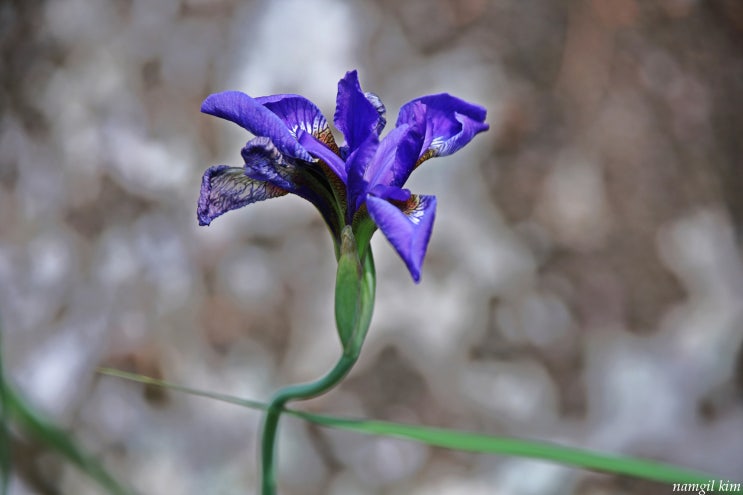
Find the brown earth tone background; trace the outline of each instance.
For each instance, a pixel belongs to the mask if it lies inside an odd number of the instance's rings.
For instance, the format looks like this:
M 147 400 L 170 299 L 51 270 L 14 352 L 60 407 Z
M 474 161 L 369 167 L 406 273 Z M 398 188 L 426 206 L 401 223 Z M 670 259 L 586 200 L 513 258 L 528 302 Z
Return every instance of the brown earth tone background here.
M 391 122 L 402 102 L 442 90 L 487 106 L 491 130 L 454 156 L 432 160 L 414 174 L 410 189 L 439 197 L 437 220 L 420 284 L 416 286 L 381 234 L 373 242 L 379 278 L 376 315 L 359 365 L 337 391 L 302 406 L 309 410 L 533 438 L 678 463 L 731 480 L 743 474 L 743 2 L 736 0 L 424 0 L 239 2 L 235 0 L 16 0 L 0 4 L 0 315 L 3 323 L 4 367 L 22 391 L 142 494 L 253 494 L 257 483 L 257 435 L 261 417 L 257 412 L 97 375 L 97 366 L 116 367 L 211 391 L 264 400 L 281 385 L 312 379 L 330 367 L 339 351 L 333 324 L 334 263 L 330 239 L 317 212 L 297 198 L 278 198 L 219 218 L 210 228 L 199 228 L 194 217 L 201 173 L 212 163 L 240 164 L 239 150 L 249 136 L 235 125 L 199 114 L 200 101 L 210 93 L 234 88 L 256 95 L 290 92 L 306 95 L 332 117 L 337 79 L 357 67 L 364 89 L 382 96 Z M 519 459 L 463 454 L 395 440 L 323 430 L 288 418 L 282 423 L 279 478 L 281 494 L 587 495 L 668 493 L 670 487 Z M 99 494 L 93 482 L 15 430 L 12 494 Z

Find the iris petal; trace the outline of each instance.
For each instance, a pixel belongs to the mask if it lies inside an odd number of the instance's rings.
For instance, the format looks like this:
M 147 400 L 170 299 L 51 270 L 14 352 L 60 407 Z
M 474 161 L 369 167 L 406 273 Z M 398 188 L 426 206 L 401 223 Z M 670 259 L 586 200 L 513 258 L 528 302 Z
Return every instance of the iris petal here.
M 216 218 L 228 211 L 242 207 L 252 203 L 287 194 L 287 191 L 267 182 L 253 179 L 245 175 L 245 169 L 238 167 L 230 167 L 225 165 L 211 166 L 203 175 L 200 196 L 198 201 L 197 214 L 199 225 L 208 225 Z
M 489 125 L 484 122 L 486 115 L 486 109 L 480 106 L 472 104 L 448 94 L 444 93 L 419 98 L 405 104 L 400 110 L 396 125 L 420 123 L 422 118 L 425 130 L 425 136 L 418 163 L 430 157 L 450 155 L 465 146 L 475 135 L 488 129 Z
M 364 176 L 364 172 L 372 159 L 380 153 L 381 146 L 378 137 L 374 134 L 370 134 L 364 142 L 360 144 L 358 148 L 349 155 L 346 161 L 346 168 L 348 175 L 348 214 L 351 219 L 363 202 L 368 188 L 368 184 Z
M 378 121 L 375 130 L 377 135 L 380 135 L 382 131 L 386 125 L 387 121 L 385 116 L 386 112 L 386 108 L 382 101 L 380 97 L 374 93 L 370 92 L 366 92 L 365 96 L 370 103 L 374 106 L 377 111 L 378 115 Z
M 387 238 L 405 263 L 414 281 L 419 282 L 421 269 L 431 234 L 435 217 L 436 197 L 426 195 L 411 195 L 401 208 L 386 199 L 370 194 L 367 197 L 366 205 L 370 216 Z
M 299 142 L 313 155 L 326 163 L 329 167 L 345 184 L 347 180 L 346 166 L 342 159 L 323 143 L 310 133 L 301 131 L 299 133 Z
M 297 188 L 294 177 L 296 174 L 296 164 L 287 162 L 281 152 L 277 149 L 269 138 L 263 137 L 259 137 L 248 142 L 241 152 L 241 154 L 245 162 L 245 174 L 250 177 L 256 180 L 268 182 L 280 188 L 289 192 L 296 192 Z
M 410 190 L 397 187 L 379 184 L 371 189 L 370 193 L 376 197 L 398 202 L 407 202 L 412 196 Z
M 403 124 L 390 132 L 382 141 L 376 155 L 365 171 L 364 176 L 370 189 L 379 184 L 401 187 L 409 177 L 418 159 L 423 141 L 423 136 L 419 131 L 419 125 L 413 126 Z
M 310 134 L 332 148 L 337 148 L 327 120 L 317 106 L 309 100 L 299 95 L 289 94 L 281 94 L 255 98 L 255 100 L 263 105 L 279 117 L 286 125 L 294 136 L 299 138 L 299 129 Z
M 359 147 L 371 133 L 375 133 L 380 119 L 380 115 L 376 107 L 362 92 L 356 70 L 348 72 L 339 82 L 334 121 L 337 128 L 344 134 L 349 154 Z
M 379 143 L 375 135 L 371 135 L 347 161 L 349 198 L 352 212 L 358 211 L 368 192 L 372 191 L 378 185 L 399 187 L 403 185 L 414 165 L 417 159 L 422 141 L 422 135 L 416 132 L 411 126 L 404 125 L 394 129 Z M 356 154 L 354 161 L 350 158 Z
M 268 183 L 278 188 L 306 199 L 318 209 L 333 232 L 340 232 L 339 215 L 337 208 L 337 202 L 332 196 L 333 192 L 323 187 L 322 181 L 318 183 L 318 177 L 324 174 L 332 188 L 336 188 L 337 195 L 345 195 L 345 186 L 322 162 L 308 162 L 294 160 L 283 155 L 274 145 L 270 139 L 263 137 L 259 137 L 249 141 L 242 151 L 242 155 L 245 161 L 245 175 L 253 179 Z M 340 162 L 341 170 L 343 170 L 343 162 L 322 143 L 303 130 L 299 129 L 300 136 L 308 137 L 312 143 Z
M 272 111 L 256 100 L 241 92 L 235 91 L 227 91 L 220 93 L 213 94 L 206 98 L 202 104 L 201 111 L 236 123 L 256 136 L 269 138 L 281 152 L 291 157 L 309 161 L 313 160 L 311 156 L 298 142 L 284 121 Z

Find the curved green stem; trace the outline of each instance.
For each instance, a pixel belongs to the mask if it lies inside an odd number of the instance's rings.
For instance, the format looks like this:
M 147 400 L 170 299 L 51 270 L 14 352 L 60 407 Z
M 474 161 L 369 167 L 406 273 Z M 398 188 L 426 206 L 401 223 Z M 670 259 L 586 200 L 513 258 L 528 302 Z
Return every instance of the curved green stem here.
M 276 486 L 275 471 L 275 444 L 280 416 L 283 409 L 287 402 L 294 400 L 304 400 L 319 396 L 330 390 L 346 376 L 357 360 L 359 354 L 348 354 L 344 353 L 331 371 L 316 381 L 304 384 L 288 386 L 278 391 L 270 403 L 266 415 L 263 430 L 261 453 L 263 465 L 262 495 L 274 495 Z
M 323 377 L 315 381 L 305 384 L 291 385 L 281 389 L 274 395 L 268 407 L 263 426 L 261 446 L 262 473 L 261 490 L 262 495 L 275 495 L 276 489 L 275 461 L 276 455 L 276 440 L 280 416 L 288 402 L 296 400 L 307 400 L 323 394 L 335 387 L 350 371 L 358 359 L 370 323 L 373 310 L 376 281 L 374 264 L 371 250 L 367 249 L 362 262 L 358 260 L 352 234 L 350 243 L 342 247 L 344 255 L 354 255 L 359 270 L 355 280 L 338 277 L 337 286 L 336 304 L 338 304 L 338 288 L 342 292 L 351 284 L 356 284 L 353 288 L 358 300 L 354 310 L 353 327 L 350 334 L 344 337 L 344 333 L 340 331 L 344 348 L 343 353 L 334 367 Z M 354 248 L 353 253 L 349 253 L 347 248 L 353 244 Z M 350 228 L 344 232 L 350 233 Z

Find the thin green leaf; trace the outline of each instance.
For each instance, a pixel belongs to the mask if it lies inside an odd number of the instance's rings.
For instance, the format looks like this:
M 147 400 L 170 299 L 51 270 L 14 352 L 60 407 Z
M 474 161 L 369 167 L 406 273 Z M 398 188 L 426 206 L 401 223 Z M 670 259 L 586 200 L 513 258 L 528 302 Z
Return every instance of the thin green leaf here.
M 6 387 L 3 363 L 2 336 L 2 330 L 0 327 L 0 475 L 3 479 L 0 479 L 0 494 L 7 495 L 9 491 L 9 487 L 11 466 L 11 456 L 10 437 L 8 425 L 8 410 L 5 398 L 5 393 Z
M 133 493 L 121 485 L 109 474 L 98 460 L 81 449 L 70 435 L 34 410 L 10 385 L 6 383 L 1 391 L 10 416 L 29 434 L 47 446 L 61 455 L 84 472 L 88 476 L 97 482 L 111 494 L 120 495 L 128 495 Z
M 595 452 L 551 443 L 494 436 L 414 425 L 409 425 L 383 421 L 347 419 L 309 413 L 287 408 L 288 414 L 322 426 L 353 431 L 360 433 L 394 437 L 421 442 L 433 446 L 465 451 L 545 460 L 575 467 L 667 483 L 706 483 L 715 476 L 650 460 Z M 266 409 L 266 405 L 256 401 L 245 400 L 222 394 L 201 391 L 134 374 L 103 368 L 102 373 L 143 383 L 156 385 L 191 394 L 256 409 Z
M 429 445 L 463 451 L 540 459 L 581 468 L 612 473 L 668 483 L 706 483 L 714 476 L 654 461 L 631 457 L 589 451 L 551 443 L 487 435 L 414 425 L 409 425 L 383 421 L 345 419 L 313 414 L 292 410 L 290 414 L 324 426 L 349 430 L 361 433 L 396 437 L 421 442 Z
M 268 409 L 268 405 L 257 401 L 242 399 L 229 395 L 205 391 L 175 384 L 138 374 L 128 372 L 111 368 L 98 368 L 98 372 L 104 375 L 120 378 L 145 384 L 158 386 L 192 395 L 216 400 L 248 408 L 264 411 Z

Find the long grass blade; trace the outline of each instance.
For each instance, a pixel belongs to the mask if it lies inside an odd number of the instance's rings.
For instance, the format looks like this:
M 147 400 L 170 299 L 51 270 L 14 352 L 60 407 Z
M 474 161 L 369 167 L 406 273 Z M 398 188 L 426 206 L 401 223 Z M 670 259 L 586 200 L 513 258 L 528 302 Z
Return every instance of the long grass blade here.
M 545 442 L 495 436 L 415 425 L 411 425 L 384 421 L 348 419 L 309 413 L 287 408 L 288 414 L 325 427 L 348 430 L 360 433 L 395 437 L 420 442 L 433 446 L 471 452 L 546 460 L 569 466 L 667 483 L 706 483 L 715 476 L 655 461 L 632 457 L 601 453 Z M 241 399 L 227 395 L 198 390 L 139 375 L 111 369 L 100 369 L 101 373 L 142 383 L 160 386 L 190 394 L 222 401 L 254 409 L 265 410 L 267 406 L 261 402 Z
M 7 495 L 9 491 L 11 464 L 11 446 L 10 442 L 8 410 L 5 398 L 6 382 L 5 382 L 2 340 L 2 330 L 0 327 L 0 477 L 0 495 Z
M 11 418 L 27 433 L 61 455 L 92 479 L 96 481 L 110 493 L 116 495 L 129 495 L 133 492 L 123 486 L 111 476 L 97 459 L 83 450 L 68 433 L 63 430 L 33 409 L 7 382 L 3 390 L 4 400 Z
M 463 451 L 540 459 L 591 470 L 635 477 L 665 483 L 706 483 L 714 476 L 646 459 L 595 452 L 552 443 L 488 435 L 383 421 L 346 419 L 313 414 L 292 410 L 290 414 L 324 426 L 343 429 L 367 434 L 389 436 L 421 442 L 433 446 Z
M 104 375 L 120 378 L 148 385 L 158 386 L 176 391 L 182 392 L 190 395 L 212 399 L 240 406 L 263 411 L 267 410 L 268 405 L 258 401 L 243 399 L 224 394 L 200 390 L 193 388 L 170 383 L 165 381 L 137 374 L 111 368 L 98 368 L 98 372 Z

